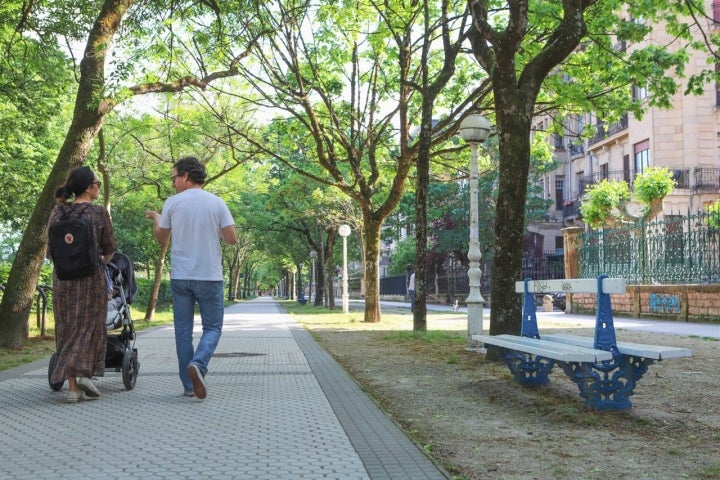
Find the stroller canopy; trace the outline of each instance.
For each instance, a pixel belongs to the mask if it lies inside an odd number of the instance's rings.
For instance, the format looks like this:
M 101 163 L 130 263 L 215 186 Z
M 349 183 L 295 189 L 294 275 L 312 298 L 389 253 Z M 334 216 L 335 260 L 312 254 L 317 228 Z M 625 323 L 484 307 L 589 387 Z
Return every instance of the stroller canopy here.
M 115 284 L 117 283 L 118 273 L 122 274 L 122 285 L 125 295 L 127 303 L 131 304 L 137 292 L 137 285 L 135 279 L 134 271 L 131 260 L 124 254 L 116 251 L 107 267 L 110 273 L 111 278 Z

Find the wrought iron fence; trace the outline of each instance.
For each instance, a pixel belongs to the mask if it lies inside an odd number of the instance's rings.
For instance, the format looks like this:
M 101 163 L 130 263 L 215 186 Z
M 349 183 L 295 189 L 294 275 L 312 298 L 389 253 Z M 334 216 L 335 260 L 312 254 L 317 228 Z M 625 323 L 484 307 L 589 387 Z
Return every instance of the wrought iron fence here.
M 621 277 L 633 284 L 687 284 L 720 283 L 720 227 L 720 217 L 702 211 L 694 214 L 678 215 L 665 215 L 663 219 L 648 222 L 642 221 L 619 228 L 606 228 L 596 231 L 584 233 L 578 250 L 580 276 L 588 278 L 603 274 L 613 277 Z

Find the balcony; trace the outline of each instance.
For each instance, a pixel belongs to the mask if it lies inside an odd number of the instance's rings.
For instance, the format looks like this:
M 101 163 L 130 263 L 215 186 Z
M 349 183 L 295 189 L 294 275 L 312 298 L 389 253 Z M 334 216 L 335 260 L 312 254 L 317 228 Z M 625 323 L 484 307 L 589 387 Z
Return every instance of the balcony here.
M 568 200 L 564 202 L 563 207 L 563 219 L 574 218 L 580 218 L 580 202 L 579 198 L 572 200 Z
M 676 184 L 675 188 L 680 189 L 690 189 L 690 169 L 676 169 L 672 170 L 673 174 L 673 180 L 675 180 Z
M 720 168 L 704 167 L 696 167 L 694 170 L 695 183 L 693 189 L 697 192 L 701 191 L 705 192 L 712 191 L 718 191 L 720 188 Z
M 584 154 L 584 146 L 582 143 L 576 144 L 571 143 L 569 146 L 570 157 L 574 157 L 583 156 Z
M 626 181 L 631 188 L 637 173 L 632 170 L 615 170 L 617 171 L 600 172 L 584 175 L 578 177 L 579 191 L 579 196 L 583 195 L 587 187 L 600 182 L 603 180 L 614 181 Z
M 575 217 L 579 215 L 579 210 L 580 200 L 589 187 L 606 179 L 609 181 L 626 181 L 631 188 L 638 173 L 633 170 L 616 170 L 618 171 L 601 172 L 585 175 L 578 176 L 578 192 L 577 196 L 572 197 L 565 201 L 563 207 L 563 218 Z M 718 192 L 720 189 L 720 168 L 704 167 L 696 167 L 694 170 L 694 185 L 692 182 L 691 169 L 678 169 L 672 170 L 673 174 L 673 178 L 676 182 L 675 189 L 688 189 L 692 188 L 695 192 Z
M 609 125 L 603 122 L 597 125 L 597 134 L 588 140 L 588 144 L 591 145 L 598 143 L 628 128 L 628 115 L 624 114 L 618 122 L 613 123 Z

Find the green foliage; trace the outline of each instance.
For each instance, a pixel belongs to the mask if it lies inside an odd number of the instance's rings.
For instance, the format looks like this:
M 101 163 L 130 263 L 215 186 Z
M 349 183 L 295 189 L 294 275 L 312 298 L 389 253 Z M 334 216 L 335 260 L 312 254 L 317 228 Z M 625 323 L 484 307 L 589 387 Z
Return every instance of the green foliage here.
M 35 40 L 34 35 L 25 37 L 15 31 L 16 24 L 5 28 L 0 19 L 0 123 L 0 163 L 3 167 L 0 171 L 0 222 L 18 232 L 24 228 L 51 168 L 62 140 L 65 128 L 69 122 L 69 112 L 66 108 L 70 100 L 71 76 L 67 58 L 50 42 L 45 43 Z
M 415 267 L 416 240 L 415 237 L 408 237 L 398 242 L 397 242 L 395 251 L 391 253 L 390 261 L 390 265 L 388 269 L 389 276 L 401 275 L 406 273 L 407 266 Z
M 152 280 L 139 277 L 136 277 L 136 281 L 138 288 L 133 304 L 147 305 L 153 282 Z M 172 304 L 172 296 L 170 292 L 170 284 L 169 280 L 163 280 L 161 284 L 158 296 L 156 310 L 163 310 L 169 308 Z
M 605 179 L 600 182 L 589 187 L 586 191 L 580 209 L 583 221 L 596 228 L 604 224 L 614 215 L 613 212 L 619 205 L 627 203 L 631 197 L 628 184 L 624 181 L 609 181 Z
M 632 216 L 627 212 L 627 204 L 634 198 L 642 207 L 643 214 L 647 220 L 658 212 L 659 202 L 672 191 L 676 183 L 672 178 L 672 174 L 666 167 L 650 167 L 636 177 L 634 183 L 634 190 L 632 194 L 626 181 L 609 181 L 605 179 L 587 189 L 580 207 L 580 212 L 584 221 L 594 228 L 606 225 L 611 225 L 620 221 L 633 220 Z
M 633 185 L 634 195 L 638 201 L 644 205 L 649 205 L 655 201 L 660 200 L 670 193 L 677 183 L 673 178 L 672 172 L 668 169 L 664 167 L 651 167 L 646 169 L 640 174 L 636 178 Z
M 713 203 L 708 205 L 706 208 L 708 227 L 715 229 L 720 229 L 720 200 L 718 200 Z

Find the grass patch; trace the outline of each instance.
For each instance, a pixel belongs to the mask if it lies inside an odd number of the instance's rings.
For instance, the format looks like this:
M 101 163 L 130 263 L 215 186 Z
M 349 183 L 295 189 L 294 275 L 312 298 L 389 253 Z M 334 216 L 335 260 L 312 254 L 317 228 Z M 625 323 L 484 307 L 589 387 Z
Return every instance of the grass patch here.
M 456 343 L 459 345 L 463 345 L 467 342 L 467 338 L 460 335 L 459 332 L 449 331 L 397 331 L 386 335 L 385 338 L 389 340 L 400 341 L 419 341 L 431 344 L 446 343 Z
M 701 471 L 698 475 L 702 478 L 709 478 L 713 479 L 720 478 L 720 462 L 710 466 Z
M 278 300 L 278 302 L 296 321 L 304 326 L 309 330 L 318 329 L 353 330 L 358 331 L 374 331 L 424 333 L 422 332 L 413 332 L 413 317 L 408 307 L 391 307 L 382 309 L 381 321 L 376 323 L 365 322 L 362 304 L 355 305 L 351 303 L 349 313 L 344 314 L 340 305 L 336 305 L 336 310 L 329 310 L 323 307 L 315 307 L 308 304 L 300 306 L 297 301 L 287 300 Z M 467 316 L 441 311 L 427 311 L 427 332 L 431 333 L 436 331 L 457 332 L 462 335 L 467 331 Z
M 307 305 L 300 305 L 295 301 L 278 301 L 281 305 L 295 320 L 306 328 L 321 345 L 323 331 L 354 333 L 374 333 L 376 339 L 397 346 L 416 355 L 420 358 L 427 357 L 436 359 L 449 364 L 463 366 L 470 361 L 473 365 L 482 357 L 475 354 L 466 354 L 465 349 L 468 343 L 467 334 L 467 316 L 444 311 L 428 311 L 426 316 L 427 324 L 427 331 L 413 331 L 413 316 L 408 307 L 383 308 L 380 322 L 374 323 L 364 322 L 364 313 L 358 305 L 347 314 L 343 313 L 340 306 L 333 310 Z
M 720 341 L 720 339 L 713 337 L 702 336 L 696 335 L 689 335 L 689 338 L 705 340 L 710 341 L 716 341 L 714 342 Z

